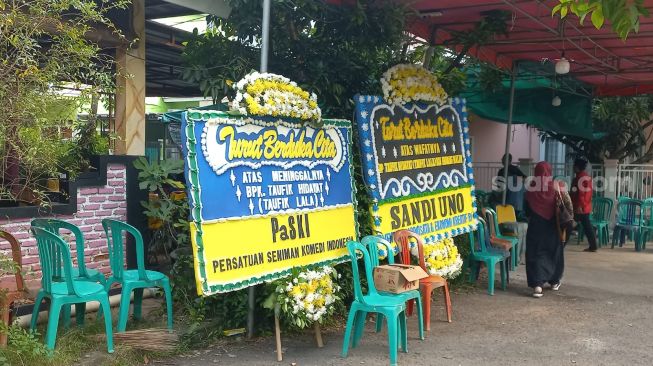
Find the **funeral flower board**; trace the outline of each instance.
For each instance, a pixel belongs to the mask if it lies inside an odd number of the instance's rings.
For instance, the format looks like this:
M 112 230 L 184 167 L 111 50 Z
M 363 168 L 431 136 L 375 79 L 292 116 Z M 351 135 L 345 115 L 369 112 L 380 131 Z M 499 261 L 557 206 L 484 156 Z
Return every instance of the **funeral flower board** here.
M 427 242 L 437 242 L 473 230 L 477 223 L 475 198 L 473 196 L 474 184 L 467 123 L 465 101 L 459 98 L 447 99 L 443 104 L 412 102 L 401 104 L 389 104 L 380 96 L 355 95 L 356 109 L 355 113 L 359 132 L 365 181 L 370 190 L 374 204 L 371 208 L 375 230 L 389 240 L 392 233 L 398 230 L 407 229 L 422 235 Z
M 190 110 L 183 114 L 182 129 L 191 215 L 191 237 L 193 245 L 198 293 L 206 295 L 235 290 L 289 275 L 292 268 L 313 265 L 322 265 L 347 259 L 346 242 L 356 238 L 355 208 L 351 169 L 351 122 L 344 120 L 323 120 L 323 125 L 317 129 L 297 119 L 234 115 L 223 112 Z

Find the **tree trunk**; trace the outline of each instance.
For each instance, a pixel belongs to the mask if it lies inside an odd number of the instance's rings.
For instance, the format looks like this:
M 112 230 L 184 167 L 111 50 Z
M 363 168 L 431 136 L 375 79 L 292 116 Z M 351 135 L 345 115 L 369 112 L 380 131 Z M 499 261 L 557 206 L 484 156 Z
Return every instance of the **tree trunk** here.
M 5 146 L 4 150 L 6 154 L 4 161 L 3 183 L 3 188 L 7 189 L 15 199 L 20 192 L 19 179 L 19 159 L 16 152 L 14 147 L 9 141 L 9 136 L 6 142 L 5 140 Z
M 648 147 L 646 152 L 632 163 L 633 164 L 642 164 L 647 163 L 653 160 L 653 143 L 651 143 Z M 641 125 L 642 130 L 644 130 L 652 126 L 653 126 L 653 120 L 651 120 Z M 651 134 L 650 132 L 649 134 L 649 139 L 650 138 Z M 648 142 L 648 138 L 646 138 L 647 142 Z
M 652 159 L 653 161 L 653 143 L 652 143 L 644 154 L 634 161 L 633 160 L 632 164 L 642 164 L 649 163 Z
M 81 154 L 85 161 L 84 162 L 85 167 L 82 171 L 88 171 L 90 167 L 90 164 L 87 159 L 89 158 L 93 151 L 93 138 L 97 132 L 97 116 L 99 101 L 99 94 L 93 93 L 91 100 L 91 108 L 86 126 L 80 131 L 79 147 L 80 147 Z

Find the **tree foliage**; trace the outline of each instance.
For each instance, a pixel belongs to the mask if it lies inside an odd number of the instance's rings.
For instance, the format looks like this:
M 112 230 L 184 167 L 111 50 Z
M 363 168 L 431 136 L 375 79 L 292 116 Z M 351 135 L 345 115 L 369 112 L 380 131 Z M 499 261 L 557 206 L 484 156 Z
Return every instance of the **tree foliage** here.
M 579 19 L 581 26 L 589 14 L 592 23 L 596 29 L 601 29 L 607 19 L 610 23 L 613 31 L 621 38 L 625 40 L 630 32 L 638 33 L 640 25 L 640 17 L 647 17 L 650 15 L 644 0 L 559 0 L 559 4 L 554 7 L 552 11 L 552 16 L 559 13 L 561 18 L 565 18 L 570 13 L 576 15 Z
M 26 189 L 36 189 L 38 179 L 50 177 L 58 172 L 59 158 L 65 155 L 71 146 L 61 145 L 60 129 L 68 127 L 77 110 L 89 100 L 90 96 L 101 91 L 112 91 L 114 84 L 114 74 L 111 69 L 113 61 L 102 53 L 100 47 L 85 36 L 93 27 L 104 26 L 120 34 L 112 25 L 106 15 L 109 10 L 124 7 L 129 3 L 125 0 L 97 2 L 92 0 L 0 0 L 0 113 L 4 121 L 0 125 L 0 177 L 3 183 L 0 190 L 0 196 L 18 197 Z M 82 84 L 94 86 L 76 97 L 62 96 L 61 87 L 81 88 Z
M 482 19 L 475 23 L 468 30 L 452 32 L 451 37 L 440 46 L 432 46 L 430 51 L 428 45 L 420 45 L 415 47 L 407 56 L 410 62 L 419 63 L 425 59 L 425 53 L 430 52 L 430 56 L 425 67 L 436 74 L 440 83 L 449 95 L 457 95 L 465 89 L 468 70 L 472 70 L 478 74 L 484 90 L 491 92 L 501 86 L 501 82 L 506 72 L 486 62 L 468 56 L 470 50 L 493 41 L 498 37 L 508 35 L 508 22 L 510 18 L 510 13 L 500 10 L 484 11 Z
M 324 116 L 348 118 L 354 108 L 351 99 L 354 92 L 380 94 L 379 78 L 388 67 L 400 62 L 421 63 L 427 47 L 404 31 L 410 11 L 397 3 L 360 0 L 350 5 L 330 5 L 323 1 L 313 0 L 289 1 L 276 1 L 271 10 L 269 71 L 288 77 L 306 89 L 317 94 Z M 197 83 L 204 94 L 217 102 L 234 94 L 229 85 L 260 65 L 261 3 L 254 0 L 230 0 L 233 11 L 228 19 L 210 18 L 211 25 L 205 34 L 195 34 L 188 42 L 183 56 L 186 67 L 182 76 L 187 81 Z M 441 46 L 437 46 L 427 67 L 438 75 L 449 94 L 454 95 L 464 87 L 464 77 L 461 71 L 464 67 L 478 65 L 466 55 L 471 48 L 491 42 L 498 36 L 507 34 L 510 14 L 503 11 L 491 11 L 483 14 L 483 18 L 464 31 L 453 32 L 452 37 Z
M 492 10 L 482 13 L 483 18 L 474 24 L 473 28 L 462 31 L 453 31 L 449 40 L 445 41 L 444 46 L 455 45 L 462 47 L 460 51 L 443 72 L 443 74 L 447 74 L 456 68 L 460 68 L 463 60 L 471 48 L 484 45 L 495 40 L 496 37 L 502 35 L 507 37 L 508 31 L 508 21 L 511 15 L 510 12 L 502 10 Z
M 595 140 L 587 140 L 572 136 L 565 136 L 549 132 L 545 134 L 564 143 L 572 149 L 575 154 L 585 156 L 594 162 L 601 162 L 605 159 L 612 159 L 623 160 L 627 158 L 635 159 L 635 163 L 644 163 L 653 160 L 653 145 L 648 145 L 651 135 L 653 104 L 653 96 L 623 97 L 608 97 L 595 99 L 592 108 L 592 117 L 594 130 L 602 136 Z
M 402 60 L 402 46 L 407 39 L 404 30 L 406 10 L 399 6 L 367 0 L 362 0 L 351 6 L 334 6 L 322 1 L 310 0 L 293 1 L 275 1 L 272 10 L 270 33 L 269 72 L 283 75 L 298 83 L 301 87 L 318 95 L 323 115 L 329 117 L 349 117 L 353 106 L 349 100 L 355 92 L 379 94 L 380 90 L 378 81 L 382 72 L 390 66 Z M 185 63 L 189 66 L 182 76 L 187 80 L 198 83 L 204 94 L 218 101 L 232 93 L 229 87 L 230 82 L 239 80 L 252 69 L 258 69 L 260 61 L 261 25 L 261 2 L 256 0 L 231 0 L 232 12 L 228 19 L 213 18 L 211 30 L 202 35 L 195 34 L 187 44 L 184 56 Z
M 653 146 L 647 146 L 650 136 L 650 129 L 653 125 L 651 114 L 653 110 L 653 99 L 649 96 L 638 96 L 634 97 L 619 97 L 599 98 L 594 100 L 592 114 L 594 130 L 604 135 L 598 139 L 592 141 L 546 132 L 545 136 L 551 137 L 564 143 L 572 149 L 575 153 L 587 156 L 590 160 L 599 162 L 605 159 L 615 159 L 622 160 L 627 158 L 634 159 L 637 164 L 653 160 Z M 559 14 L 561 18 L 567 17 L 570 13 L 576 15 L 582 25 L 588 15 L 595 29 L 601 29 L 608 20 L 612 29 L 621 39 L 625 40 L 631 32 L 639 32 L 640 18 L 651 16 L 643 0 L 559 0 L 559 4 L 553 8 L 552 15 Z

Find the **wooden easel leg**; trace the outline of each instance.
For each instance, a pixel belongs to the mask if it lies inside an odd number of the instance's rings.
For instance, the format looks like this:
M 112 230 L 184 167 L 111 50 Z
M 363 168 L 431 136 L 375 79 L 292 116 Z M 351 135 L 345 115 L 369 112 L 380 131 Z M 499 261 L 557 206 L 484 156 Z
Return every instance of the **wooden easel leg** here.
M 318 348 L 322 348 L 323 346 L 323 340 L 322 340 L 320 324 L 318 322 L 314 322 L 314 327 L 316 342 Z
M 275 326 L 276 350 L 277 354 L 277 361 L 280 362 L 283 360 L 281 341 L 281 334 L 280 330 L 279 317 L 276 311 L 275 312 L 275 316 L 274 320 Z

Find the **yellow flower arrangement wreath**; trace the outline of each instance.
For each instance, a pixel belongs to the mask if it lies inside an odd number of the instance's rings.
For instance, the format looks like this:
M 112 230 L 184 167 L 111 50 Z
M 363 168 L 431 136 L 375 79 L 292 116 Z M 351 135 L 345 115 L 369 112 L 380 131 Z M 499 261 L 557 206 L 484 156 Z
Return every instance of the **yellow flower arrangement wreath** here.
M 296 272 L 291 276 L 285 279 L 279 281 L 276 290 L 276 298 L 285 317 L 289 319 L 294 325 L 300 328 L 304 328 L 315 322 L 321 323 L 327 318 L 333 314 L 336 304 L 340 299 L 339 297 L 340 287 L 334 282 L 339 276 L 333 268 L 329 266 L 325 266 L 312 269 L 307 269 L 300 272 Z
M 442 104 L 446 103 L 448 98 L 447 94 L 439 83 L 435 75 L 419 65 L 407 64 L 399 64 L 388 69 L 381 78 L 381 82 L 384 98 L 388 103 L 395 104 L 404 104 L 412 102 L 422 102 Z
M 313 93 L 309 93 L 287 78 L 277 74 L 252 72 L 233 85 L 236 95 L 231 102 L 231 109 L 245 115 L 250 115 L 280 117 L 292 118 L 307 121 L 321 121 L 321 111 L 317 103 L 317 96 Z
M 423 245 L 425 264 L 430 275 L 438 275 L 448 279 L 452 279 L 456 277 L 461 273 L 463 262 L 458 250 L 452 238 L 448 238 L 441 241 L 433 243 L 428 243 Z M 411 254 L 417 256 L 418 254 L 416 246 L 411 248 Z

